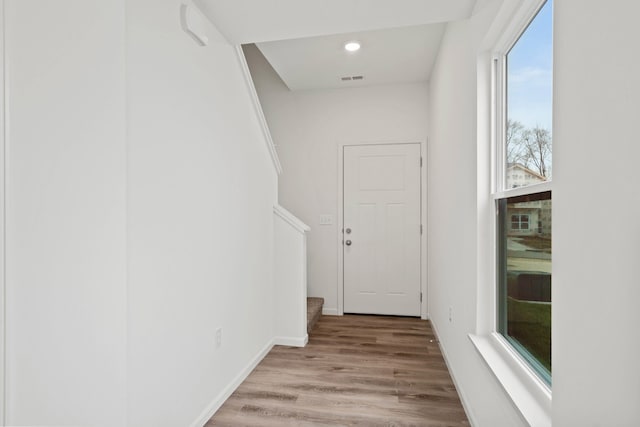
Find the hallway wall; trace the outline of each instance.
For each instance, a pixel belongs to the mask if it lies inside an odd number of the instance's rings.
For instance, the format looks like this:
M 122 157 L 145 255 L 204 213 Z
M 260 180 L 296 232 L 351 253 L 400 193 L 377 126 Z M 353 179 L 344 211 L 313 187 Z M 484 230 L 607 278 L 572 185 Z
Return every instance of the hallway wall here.
M 477 150 L 477 65 L 478 45 L 494 15 L 486 12 L 468 20 L 448 24 L 430 83 L 430 145 L 428 169 L 429 206 L 428 211 L 429 274 L 428 281 L 430 319 L 438 333 L 442 348 L 469 415 L 478 426 L 512 427 L 525 425 L 509 399 L 468 338 L 468 333 L 476 333 L 476 322 L 478 274 L 478 257 L 482 255 L 478 250 L 478 174 L 477 155 L 485 156 Z M 451 322 L 448 316 L 451 308 Z
M 122 426 L 126 419 L 126 286 L 125 147 L 124 3 L 80 0 L 48 1 L 5 0 L 5 23 L 7 76 L 6 203 L 6 357 L 6 425 L 73 425 Z
M 271 341 L 274 335 L 273 276 L 273 206 L 277 200 L 277 177 L 259 127 L 234 48 L 219 36 L 213 26 L 209 30 L 210 46 L 199 47 L 179 26 L 179 0 L 127 0 L 127 87 L 128 157 L 127 161 L 128 275 L 128 423 L 133 426 L 173 427 L 190 425 Z M 223 347 L 215 349 L 215 329 L 223 327 Z
M 554 98 L 553 291 L 552 333 L 553 341 L 553 424 L 559 426 L 571 425 L 634 426 L 640 419 L 640 366 L 637 362 L 640 346 L 638 336 L 640 289 L 638 277 L 638 261 L 640 257 L 640 196 L 637 173 L 639 152 L 637 124 L 640 113 L 640 61 L 635 53 L 640 34 L 637 21 L 640 11 L 639 3 L 620 0 L 606 2 L 585 2 L 580 4 L 578 20 L 574 1 L 554 0 Z M 597 22 L 598 32 L 589 24 Z M 593 52 L 607 52 L 604 56 Z
M 273 267 L 273 206 L 277 201 L 277 177 L 234 49 L 209 28 L 209 47 L 200 47 L 180 28 L 180 0 L 59 0 L 6 0 L 6 31 L 8 74 L 7 205 L 7 425 L 55 425 L 165 427 L 196 425 L 207 417 L 252 362 L 270 347 L 274 334 Z M 215 349 L 215 330 L 222 327 L 222 347 Z
M 631 53 L 640 34 L 636 21 L 640 6 L 627 2 L 581 2 L 579 8 L 569 0 L 554 0 L 553 251 L 552 329 L 553 345 L 552 425 L 561 426 L 633 426 L 639 418 L 640 368 L 636 361 L 640 343 L 636 338 L 640 314 L 636 306 L 640 296 L 636 268 L 638 257 L 640 199 L 635 191 L 638 150 L 635 122 L 640 112 L 637 101 L 640 97 L 640 61 Z M 493 279 L 487 273 L 492 245 L 486 206 L 490 202 L 490 146 L 476 145 L 488 128 L 476 119 L 488 119 L 489 100 L 478 98 L 478 88 L 482 95 L 486 70 L 477 69 L 478 54 L 490 56 L 491 46 L 481 45 L 487 22 L 481 13 L 469 20 L 448 25 L 431 83 L 429 182 L 429 267 L 430 314 L 462 396 L 478 426 L 522 426 L 518 412 L 468 339 L 468 333 L 487 334 L 486 325 L 476 311 L 494 295 L 486 295 L 484 281 Z M 451 322 L 447 308 L 454 308 Z M 607 52 L 605 58 L 593 52 Z M 518 2 L 504 0 L 512 6 Z

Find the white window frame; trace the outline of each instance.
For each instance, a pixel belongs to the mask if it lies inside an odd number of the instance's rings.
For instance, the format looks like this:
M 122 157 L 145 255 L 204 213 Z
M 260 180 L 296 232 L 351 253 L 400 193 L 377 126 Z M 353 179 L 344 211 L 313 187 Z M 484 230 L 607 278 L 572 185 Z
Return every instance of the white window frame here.
M 486 117 L 479 116 L 479 120 L 487 120 L 489 131 L 487 147 L 491 152 L 489 168 L 488 200 L 478 215 L 486 221 L 487 232 L 483 234 L 485 240 L 481 244 L 488 255 L 479 257 L 479 263 L 488 263 L 487 267 L 480 267 L 478 277 L 479 295 L 493 296 L 478 301 L 478 316 L 476 333 L 468 335 L 476 349 L 500 383 L 520 413 L 524 421 L 533 426 L 551 426 L 551 408 L 552 394 L 551 389 L 524 359 L 498 331 L 497 318 L 497 237 L 496 220 L 497 213 L 496 204 L 499 199 L 541 192 L 552 191 L 553 182 L 549 181 L 513 188 L 506 188 L 507 163 L 504 143 L 506 125 L 506 55 L 527 28 L 547 0 L 524 0 L 520 3 L 505 3 L 495 25 L 502 28 L 491 51 L 479 55 L 479 81 L 485 83 L 484 89 L 479 87 L 479 96 L 484 94 L 487 99 L 485 105 L 490 106 L 491 114 Z M 484 143 L 479 140 L 479 147 Z
M 506 160 L 506 143 L 507 101 L 506 97 L 507 89 L 507 56 L 510 51 L 518 42 L 520 38 L 548 0 L 536 0 L 524 5 L 522 9 L 523 14 L 519 25 L 508 32 L 505 32 L 493 55 L 494 74 L 493 89 L 496 101 L 492 113 L 498 130 L 494 134 L 494 140 L 492 141 L 496 155 L 494 171 L 498 175 L 494 181 L 495 185 L 493 194 L 494 208 L 498 200 L 505 199 L 511 197 L 548 191 L 552 191 L 553 184 L 552 180 L 537 184 L 532 184 L 508 189 L 506 179 L 508 165 Z M 528 362 L 517 351 L 516 353 L 528 367 Z M 551 394 L 551 388 L 545 383 L 544 385 Z M 497 288 L 497 270 L 494 279 Z M 497 259 L 494 259 L 494 265 L 497 265 Z M 499 307 L 496 302 L 496 312 Z M 496 334 L 497 332 L 497 317 L 496 319 Z

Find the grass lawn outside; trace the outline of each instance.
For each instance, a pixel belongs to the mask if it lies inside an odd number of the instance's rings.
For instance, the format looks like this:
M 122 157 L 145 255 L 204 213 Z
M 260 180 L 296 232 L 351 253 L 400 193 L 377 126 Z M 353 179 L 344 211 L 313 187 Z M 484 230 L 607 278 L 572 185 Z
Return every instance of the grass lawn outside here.
M 507 299 L 507 325 L 508 335 L 516 340 L 524 347 L 547 369 L 551 372 L 551 303 L 544 303 L 519 300 L 509 297 Z
M 537 236 L 514 236 L 509 238 L 517 242 L 534 249 L 538 250 L 542 252 L 551 254 L 552 252 L 551 239 L 549 238 Z

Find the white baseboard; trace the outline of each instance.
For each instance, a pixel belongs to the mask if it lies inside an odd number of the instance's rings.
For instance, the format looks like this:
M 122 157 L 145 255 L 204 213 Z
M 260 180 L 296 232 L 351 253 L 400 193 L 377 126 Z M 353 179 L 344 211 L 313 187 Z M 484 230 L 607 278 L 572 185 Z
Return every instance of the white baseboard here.
M 338 313 L 337 309 L 333 308 L 324 308 L 323 306 L 322 314 L 325 315 L 330 315 L 337 316 L 338 314 Z
M 215 413 L 255 368 L 269 352 L 272 348 L 274 344 L 274 340 L 270 340 L 265 346 L 248 364 L 213 400 L 205 409 L 201 414 L 189 427 L 203 427 Z
M 290 346 L 299 347 L 305 347 L 308 342 L 308 335 L 306 334 L 302 337 L 274 337 L 274 345 Z
M 476 420 L 474 414 L 471 409 L 469 405 L 468 400 L 464 391 L 460 386 L 456 378 L 455 374 L 450 365 L 446 351 L 441 342 L 439 336 L 436 325 L 431 318 L 430 321 L 434 334 L 437 340 L 439 347 L 444 359 L 446 365 L 460 398 L 463 408 L 472 427 L 479 425 Z

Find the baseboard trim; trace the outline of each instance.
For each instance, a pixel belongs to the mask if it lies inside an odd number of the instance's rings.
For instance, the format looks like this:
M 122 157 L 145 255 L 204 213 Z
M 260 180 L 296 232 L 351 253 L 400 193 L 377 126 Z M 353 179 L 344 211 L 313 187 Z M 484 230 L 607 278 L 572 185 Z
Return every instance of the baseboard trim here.
M 274 337 L 274 345 L 290 346 L 299 347 L 305 347 L 308 342 L 308 335 L 306 334 L 302 337 Z
M 203 427 L 215 413 L 255 368 L 269 352 L 272 348 L 274 344 L 274 340 L 270 340 L 248 364 L 213 400 L 190 426 L 191 427 Z
M 338 313 L 337 309 L 333 308 L 324 308 L 323 306 L 322 314 L 325 315 L 330 315 L 337 316 L 338 314 Z
M 460 386 L 457 380 L 454 372 L 449 362 L 449 357 L 448 359 L 447 353 L 440 340 L 436 325 L 431 318 L 430 322 L 439 347 L 448 370 L 451 376 L 453 382 L 459 395 L 463 408 L 472 427 L 479 425 L 472 410 L 471 409 L 468 400 L 464 391 Z

